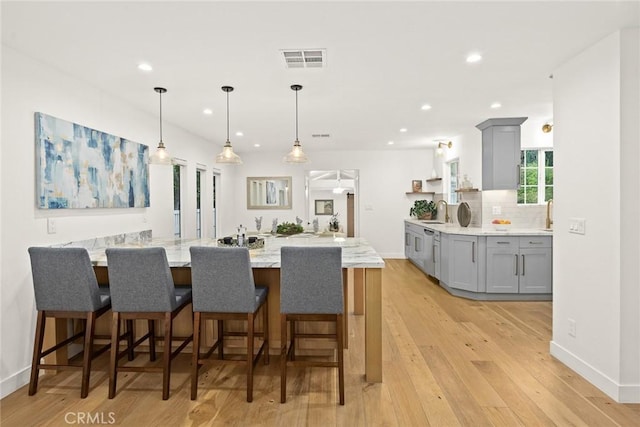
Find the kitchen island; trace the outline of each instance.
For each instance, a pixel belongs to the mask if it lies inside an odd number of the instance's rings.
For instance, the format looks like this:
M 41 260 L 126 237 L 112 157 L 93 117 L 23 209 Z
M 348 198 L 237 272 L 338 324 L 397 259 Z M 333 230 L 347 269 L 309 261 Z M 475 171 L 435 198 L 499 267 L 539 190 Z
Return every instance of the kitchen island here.
M 552 296 L 552 232 L 544 229 L 518 228 L 507 225 L 497 225 L 489 227 L 462 227 L 455 225 L 416 220 L 405 220 L 405 255 L 420 269 L 437 280 L 439 284 L 451 294 L 471 299 L 482 300 L 550 300 Z
M 280 337 L 279 322 L 280 258 L 280 248 L 284 246 L 338 246 L 342 248 L 342 262 L 345 292 L 345 303 L 347 296 L 347 269 L 354 269 L 354 300 L 355 314 L 365 314 L 365 379 L 369 382 L 382 382 L 382 311 L 381 296 L 383 260 L 364 238 L 321 237 L 306 233 L 298 235 L 283 237 L 277 237 L 269 235 L 259 236 L 265 240 L 264 248 L 250 250 L 250 258 L 256 284 L 266 285 L 270 288 L 269 301 L 270 345 L 272 354 L 279 354 Z M 189 247 L 194 246 L 218 246 L 216 239 L 143 238 L 132 242 L 112 244 L 111 247 L 165 247 L 169 264 L 176 286 L 190 285 L 191 281 Z M 105 252 L 106 247 L 98 245 L 97 247 L 87 247 L 99 284 L 108 285 L 107 259 Z M 191 317 L 187 310 L 177 317 L 175 328 L 177 335 L 181 332 L 188 334 L 191 329 Z M 64 328 L 58 336 L 49 338 L 59 342 Z

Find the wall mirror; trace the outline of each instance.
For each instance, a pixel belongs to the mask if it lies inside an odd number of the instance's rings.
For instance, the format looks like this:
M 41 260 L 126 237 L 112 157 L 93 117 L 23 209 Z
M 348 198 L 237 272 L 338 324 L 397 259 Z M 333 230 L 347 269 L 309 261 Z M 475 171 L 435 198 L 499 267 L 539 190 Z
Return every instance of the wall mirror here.
M 292 179 L 290 175 L 287 177 L 247 177 L 247 209 L 278 209 L 283 210 L 288 209 L 292 209 L 291 198 L 291 190 Z

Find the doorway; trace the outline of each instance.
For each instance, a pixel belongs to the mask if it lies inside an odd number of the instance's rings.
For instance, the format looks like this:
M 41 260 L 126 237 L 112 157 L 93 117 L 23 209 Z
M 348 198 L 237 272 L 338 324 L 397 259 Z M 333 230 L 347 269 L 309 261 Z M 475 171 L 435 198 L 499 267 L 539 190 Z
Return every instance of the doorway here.
M 355 169 L 340 169 L 338 170 L 317 170 L 307 171 L 305 192 L 306 200 L 306 213 L 310 225 L 317 222 L 319 232 L 330 231 L 330 222 L 337 220 L 339 224 L 339 232 L 349 237 L 359 236 L 358 206 L 357 199 L 358 191 L 359 171 Z

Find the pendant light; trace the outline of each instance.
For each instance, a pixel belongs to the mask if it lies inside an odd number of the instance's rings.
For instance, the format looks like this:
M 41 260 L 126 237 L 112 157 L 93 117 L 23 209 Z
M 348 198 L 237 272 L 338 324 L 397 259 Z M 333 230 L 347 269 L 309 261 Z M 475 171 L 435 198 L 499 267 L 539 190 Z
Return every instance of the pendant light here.
M 160 132 L 160 140 L 157 148 L 155 153 L 151 156 L 150 161 L 152 164 L 167 165 L 171 165 L 171 157 L 166 149 L 162 139 L 162 94 L 167 92 L 167 89 L 160 87 L 155 87 L 154 89 L 159 95 L 160 100 L 159 107 L 160 116 L 159 114 Z
M 302 89 L 302 86 L 296 84 L 291 86 L 291 89 L 295 91 L 296 97 L 296 117 L 295 121 L 296 125 L 296 137 L 294 142 L 293 149 L 287 155 L 283 160 L 288 163 L 292 163 L 296 164 L 301 163 L 305 163 L 309 160 L 303 151 L 298 138 L 298 91 Z
M 242 164 L 242 160 L 238 155 L 234 153 L 229 138 L 229 93 L 235 89 L 230 86 L 224 86 L 221 88 L 227 95 L 227 138 L 225 144 L 221 153 L 217 155 L 215 159 L 216 163 L 235 164 Z

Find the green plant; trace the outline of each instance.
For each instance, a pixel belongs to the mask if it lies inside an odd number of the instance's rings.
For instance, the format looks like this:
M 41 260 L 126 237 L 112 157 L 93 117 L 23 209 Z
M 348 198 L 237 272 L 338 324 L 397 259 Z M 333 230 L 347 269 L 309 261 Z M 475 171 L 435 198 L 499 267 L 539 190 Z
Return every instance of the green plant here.
M 339 226 L 338 213 L 335 213 L 335 214 L 331 216 L 329 223 L 329 230 L 332 231 L 339 231 Z
M 422 200 L 415 200 L 413 207 L 410 208 L 410 215 L 419 218 L 430 214 L 433 219 L 437 214 L 437 208 L 436 204 L 432 201 Z
M 278 225 L 276 230 L 278 234 L 283 234 L 288 235 L 302 233 L 304 230 L 302 226 L 294 223 L 289 222 L 285 222 L 283 223 Z

